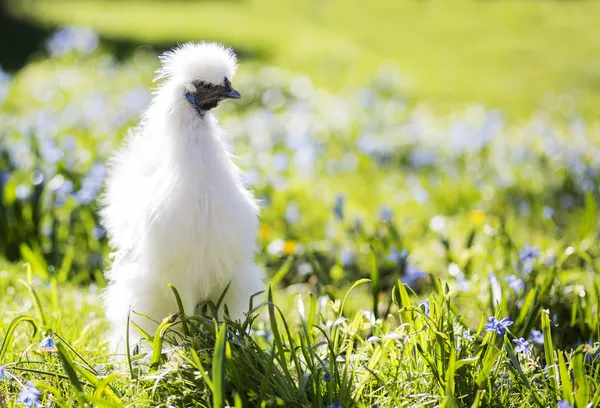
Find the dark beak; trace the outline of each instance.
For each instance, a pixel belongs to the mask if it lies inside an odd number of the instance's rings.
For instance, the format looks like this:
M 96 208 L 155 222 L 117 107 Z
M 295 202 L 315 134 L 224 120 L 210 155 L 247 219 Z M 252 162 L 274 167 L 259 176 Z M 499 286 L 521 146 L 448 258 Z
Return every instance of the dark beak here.
M 241 95 L 238 91 L 231 87 L 229 87 L 222 91 L 220 95 L 222 99 L 241 99 Z

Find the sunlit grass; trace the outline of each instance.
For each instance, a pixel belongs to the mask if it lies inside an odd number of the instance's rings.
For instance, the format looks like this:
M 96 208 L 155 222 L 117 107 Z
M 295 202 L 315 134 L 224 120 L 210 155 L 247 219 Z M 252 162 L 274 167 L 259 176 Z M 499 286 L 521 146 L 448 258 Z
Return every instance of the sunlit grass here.
M 435 103 L 441 110 L 476 102 L 499 108 L 515 117 L 524 118 L 544 104 L 558 110 L 572 112 L 574 102 L 585 115 L 594 117 L 600 88 L 600 45 L 596 40 L 600 34 L 597 22 L 600 6 L 597 2 L 547 1 L 392 1 L 361 3 L 338 0 L 325 2 L 311 1 L 306 2 L 261 0 L 233 1 L 124 2 L 54 0 L 9 3 L 15 14 L 47 25 L 86 24 L 110 38 L 131 40 L 144 44 L 164 44 L 205 39 L 227 42 L 264 62 L 300 73 L 307 73 L 320 86 L 334 90 L 368 84 L 372 74 L 383 63 L 390 62 L 399 67 L 409 96 Z M 561 93 L 572 96 L 556 99 Z

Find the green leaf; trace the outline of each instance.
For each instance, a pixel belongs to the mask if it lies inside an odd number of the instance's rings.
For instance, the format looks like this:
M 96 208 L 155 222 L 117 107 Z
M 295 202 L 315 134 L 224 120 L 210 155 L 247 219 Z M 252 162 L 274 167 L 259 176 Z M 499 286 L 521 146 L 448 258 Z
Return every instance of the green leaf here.
M 557 372 L 555 363 L 554 352 L 551 334 L 550 324 L 550 320 L 547 311 L 543 311 L 541 315 L 541 322 L 542 330 L 544 337 L 544 352 L 549 372 L 549 378 L 550 386 L 556 391 L 558 390 L 557 381 Z
M 378 311 L 379 296 L 380 288 L 380 277 L 379 270 L 377 264 L 377 259 L 375 251 L 371 244 L 370 251 L 370 266 L 371 288 L 372 304 L 373 314 L 377 320 L 379 314 Z
M 563 399 L 567 401 L 572 405 L 574 404 L 573 395 L 573 391 L 571 383 L 571 379 L 569 371 L 566 365 L 563 353 L 564 352 L 558 351 L 558 361 L 561 383 L 561 388 Z
M 83 397 L 83 387 L 77 376 L 76 367 L 69 355 L 67 350 L 61 341 L 57 342 L 57 347 L 59 358 L 68 377 L 70 382 L 77 392 L 76 392 L 78 401 L 80 406 L 84 406 L 85 401 Z
M 213 405 L 214 408 L 221 408 L 224 406 L 225 386 L 225 363 L 226 355 L 225 357 L 226 343 L 226 324 L 223 322 L 217 334 L 213 358 L 212 371 L 212 375 L 213 389 L 212 387 Z
M 17 326 L 22 322 L 27 322 L 32 326 L 33 330 L 32 337 L 37 333 L 37 326 L 33 318 L 27 315 L 23 314 L 19 314 L 12 320 L 8 327 L 0 348 L 0 362 L 4 360 L 4 357 L 7 351 L 13 336 L 13 334 Z
M 175 324 L 178 314 L 173 314 L 164 319 L 157 329 L 155 333 L 153 345 L 153 352 L 151 362 L 151 369 L 155 370 L 159 368 L 162 351 L 162 348 L 164 340 L 164 336 L 168 328 Z

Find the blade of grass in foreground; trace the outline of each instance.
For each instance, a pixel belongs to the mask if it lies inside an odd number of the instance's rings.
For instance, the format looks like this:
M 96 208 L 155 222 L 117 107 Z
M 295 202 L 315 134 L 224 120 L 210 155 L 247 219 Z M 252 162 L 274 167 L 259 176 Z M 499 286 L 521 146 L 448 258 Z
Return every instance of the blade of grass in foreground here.
M 37 327 L 35 323 L 34 319 L 27 315 L 21 314 L 15 317 L 11 322 L 8 327 L 0 349 L 0 361 L 3 361 L 6 352 L 8 348 L 13 335 L 14 331 L 18 325 L 22 322 L 27 322 L 33 327 L 33 331 L 32 338 L 37 332 Z
M 223 407 L 224 403 L 225 368 L 225 355 L 226 333 L 226 325 L 222 324 L 217 334 L 214 352 L 212 370 L 212 380 L 213 408 L 219 408 Z
M 558 391 L 557 380 L 557 372 L 555 364 L 553 344 L 552 341 L 550 325 L 550 320 L 547 312 L 543 311 L 541 315 L 541 322 L 542 330 L 544 338 L 544 351 L 546 360 L 546 364 L 548 368 L 549 372 L 549 381 L 551 386 L 554 391 Z

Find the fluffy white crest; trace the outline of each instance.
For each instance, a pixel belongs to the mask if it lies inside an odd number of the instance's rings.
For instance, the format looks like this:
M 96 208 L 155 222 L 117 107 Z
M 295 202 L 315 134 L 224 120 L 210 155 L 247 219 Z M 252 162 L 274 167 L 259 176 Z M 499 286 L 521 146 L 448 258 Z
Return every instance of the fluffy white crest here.
M 225 77 L 231 80 L 237 68 L 237 58 L 232 49 L 221 44 L 210 42 L 203 42 L 199 43 L 189 42 L 163 54 L 160 58 L 162 66 L 157 72 L 156 81 L 167 78 L 172 79 L 183 85 L 190 84 L 194 81 L 199 80 L 208 82 L 214 84 L 222 84 Z

